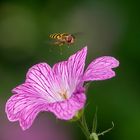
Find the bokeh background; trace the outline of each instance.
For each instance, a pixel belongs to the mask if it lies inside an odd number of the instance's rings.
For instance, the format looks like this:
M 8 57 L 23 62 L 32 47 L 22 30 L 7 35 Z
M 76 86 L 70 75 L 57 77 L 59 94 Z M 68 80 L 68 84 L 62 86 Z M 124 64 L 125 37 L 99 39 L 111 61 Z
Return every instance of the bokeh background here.
M 9 122 L 4 111 L 4 107 L 7 99 L 12 95 L 11 90 L 13 88 L 24 81 L 25 75 L 28 69 L 34 64 L 45 61 L 51 65 L 68 57 L 75 52 L 86 45 L 88 45 L 88 49 L 87 64 L 95 58 L 104 55 L 110 55 L 116 57 L 120 62 L 120 66 L 116 70 L 117 76 L 111 80 L 93 82 L 90 86 L 88 93 L 88 105 L 86 108 L 86 116 L 88 124 L 91 127 L 93 115 L 95 111 L 96 105 L 98 108 L 98 132 L 111 127 L 111 121 L 113 121 L 115 125 L 114 129 L 110 132 L 99 138 L 102 140 L 126 140 L 139 139 L 140 123 L 140 90 L 139 86 L 140 58 L 140 31 L 139 2 L 135 0 L 134 1 L 120 0 L 106 0 L 102 1 L 98 0 L 19 0 L 1 0 L 0 3 L 0 140 L 57 140 L 86 140 L 80 128 L 76 124 L 58 120 L 51 113 L 40 113 L 34 122 L 31 128 L 25 131 L 22 131 L 17 122 L 13 123 Z M 61 51 L 59 47 L 57 47 L 50 45 L 48 35 L 56 32 L 64 32 L 73 33 L 82 32 L 82 35 L 76 36 L 76 43 L 68 48 L 67 46 L 63 46 Z

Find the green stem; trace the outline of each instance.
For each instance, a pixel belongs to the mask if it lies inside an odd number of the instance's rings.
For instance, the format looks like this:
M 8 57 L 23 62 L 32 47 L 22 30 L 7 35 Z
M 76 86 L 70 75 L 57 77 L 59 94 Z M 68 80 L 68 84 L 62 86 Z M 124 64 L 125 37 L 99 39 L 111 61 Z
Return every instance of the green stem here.
M 92 133 L 90 136 L 90 140 L 99 140 L 98 135 L 96 133 Z
M 84 115 L 83 115 L 79 121 L 79 125 L 81 129 L 86 137 L 87 140 L 90 140 L 90 133 L 88 128 L 87 125 Z

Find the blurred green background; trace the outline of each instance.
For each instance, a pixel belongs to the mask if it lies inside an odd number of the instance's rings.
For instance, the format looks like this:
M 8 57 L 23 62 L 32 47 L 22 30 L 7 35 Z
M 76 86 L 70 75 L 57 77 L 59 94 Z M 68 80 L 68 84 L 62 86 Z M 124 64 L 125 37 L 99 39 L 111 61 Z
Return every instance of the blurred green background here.
M 12 94 L 10 90 L 24 81 L 27 70 L 33 65 L 40 62 L 46 62 L 52 65 L 57 62 L 67 58 L 75 52 L 86 45 L 88 45 L 88 49 L 87 64 L 88 64 L 95 58 L 104 55 L 110 55 L 116 57 L 120 62 L 120 66 L 115 70 L 118 75 L 114 78 L 109 80 L 93 82 L 89 88 L 88 95 L 88 105 L 86 108 L 86 114 L 88 125 L 91 126 L 92 119 L 96 106 L 98 106 L 98 132 L 111 127 L 111 120 L 115 123 L 114 129 L 110 132 L 99 138 L 102 140 L 126 140 L 139 139 L 140 123 L 140 96 L 139 92 L 140 52 L 140 18 L 139 1 L 116 0 L 106 0 L 102 1 L 98 0 L 47 0 L 1 0 L 0 5 L 0 83 L 0 140 L 14 140 L 18 139 L 35 140 L 53 140 L 57 139 L 64 140 L 86 140 L 80 129 L 75 123 L 70 123 L 63 121 L 59 121 L 55 119 L 54 115 L 47 113 L 40 113 L 31 128 L 23 132 L 17 122 L 13 123 L 9 122 L 4 111 L 5 102 Z M 83 34 L 77 37 L 76 43 L 68 48 L 67 46 L 62 46 L 62 55 L 60 52 L 60 48 L 50 45 L 48 35 L 57 32 L 64 32 L 73 33 L 82 32 Z

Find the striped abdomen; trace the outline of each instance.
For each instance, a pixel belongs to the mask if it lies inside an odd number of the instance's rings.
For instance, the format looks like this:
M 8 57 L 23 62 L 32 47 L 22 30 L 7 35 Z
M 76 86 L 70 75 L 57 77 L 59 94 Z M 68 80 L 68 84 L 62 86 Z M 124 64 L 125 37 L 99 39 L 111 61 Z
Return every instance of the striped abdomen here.
M 69 34 L 63 33 L 53 33 L 55 34 L 51 34 L 49 37 L 54 39 L 58 39 L 58 40 L 62 39 Z

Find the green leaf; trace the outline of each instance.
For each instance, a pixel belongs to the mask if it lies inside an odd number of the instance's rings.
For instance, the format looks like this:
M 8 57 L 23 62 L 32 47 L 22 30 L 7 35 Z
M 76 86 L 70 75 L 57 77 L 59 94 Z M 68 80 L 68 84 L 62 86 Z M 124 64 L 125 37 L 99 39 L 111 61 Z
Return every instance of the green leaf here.
M 98 134 L 98 136 L 103 135 L 108 132 L 112 130 L 114 128 L 114 124 L 112 120 L 112 127 Z
M 93 120 L 92 133 L 96 133 L 97 127 L 97 112 L 98 108 L 96 107 L 95 115 L 94 116 Z
M 82 116 L 84 112 L 84 109 L 82 109 L 78 111 L 73 118 L 68 121 L 70 122 L 74 122 L 79 120 Z

